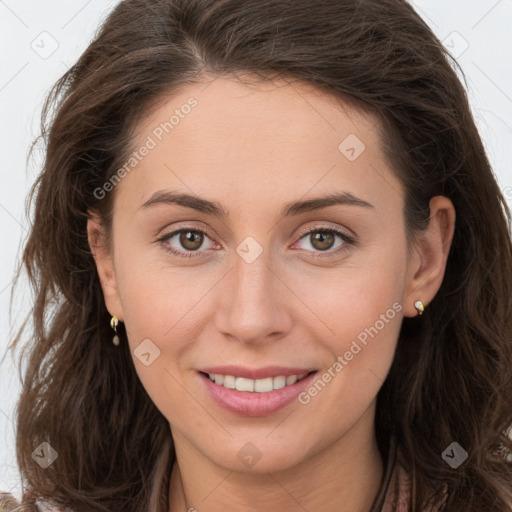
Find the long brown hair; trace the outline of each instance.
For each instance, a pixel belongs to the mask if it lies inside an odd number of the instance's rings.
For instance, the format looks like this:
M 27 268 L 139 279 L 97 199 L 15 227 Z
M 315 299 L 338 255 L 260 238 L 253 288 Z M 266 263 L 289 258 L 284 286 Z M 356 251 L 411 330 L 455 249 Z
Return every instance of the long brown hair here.
M 382 149 L 406 189 L 405 208 L 407 233 L 410 240 L 428 224 L 430 198 L 441 194 L 451 199 L 457 212 L 455 233 L 442 286 L 422 318 L 404 318 L 394 362 L 377 398 L 376 431 L 381 451 L 394 435 L 412 474 L 412 511 L 418 512 L 431 501 L 438 501 L 445 486 L 449 493 L 443 510 L 450 512 L 512 512 L 512 442 L 506 433 L 512 423 L 512 294 L 510 212 L 495 180 L 453 61 L 434 34 L 405 0 L 125 0 L 118 4 L 81 57 L 54 86 L 43 108 L 42 135 L 46 148 L 44 167 L 30 193 L 34 219 L 18 274 L 25 268 L 35 294 L 33 329 L 26 342 L 26 368 L 17 412 L 17 457 L 24 483 L 23 503 L 30 509 L 39 496 L 79 511 L 167 511 L 170 472 L 175 456 L 169 424 L 148 396 L 135 371 L 124 329 L 120 328 L 121 346 L 113 347 L 108 314 L 86 234 L 87 210 L 98 211 L 109 233 L 115 189 L 100 200 L 94 193 L 122 166 L 133 149 L 133 128 L 156 103 L 180 85 L 201 81 L 202 77 L 246 73 L 269 80 L 281 77 L 309 82 L 340 98 L 350 99 L 380 118 Z M 41 442 L 47 442 L 58 452 L 58 460 L 43 470 L 30 455 Z M 442 452 L 455 441 L 469 453 L 466 461 L 455 470 L 442 459 Z M 10 346 L 14 350 L 26 331 L 22 327 Z

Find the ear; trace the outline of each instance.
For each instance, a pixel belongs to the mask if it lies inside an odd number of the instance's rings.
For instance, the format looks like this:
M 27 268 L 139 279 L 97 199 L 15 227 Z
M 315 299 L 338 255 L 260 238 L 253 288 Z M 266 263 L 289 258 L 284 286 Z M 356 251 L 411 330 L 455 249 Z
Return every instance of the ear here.
M 426 308 L 438 291 L 442 284 L 455 227 L 455 209 L 451 201 L 443 196 L 435 196 L 430 201 L 430 213 L 429 224 L 426 230 L 420 234 L 413 248 L 413 256 L 409 258 L 406 285 L 404 296 L 404 315 L 411 317 L 419 315 L 414 305 L 417 300 L 421 300 Z
M 107 309 L 112 316 L 116 316 L 120 321 L 124 321 L 124 317 L 120 300 L 115 273 L 112 253 L 107 246 L 104 228 L 101 222 L 99 215 L 92 211 L 88 211 L 87 232 L 89 245 L 95 262 L 101 285 Z

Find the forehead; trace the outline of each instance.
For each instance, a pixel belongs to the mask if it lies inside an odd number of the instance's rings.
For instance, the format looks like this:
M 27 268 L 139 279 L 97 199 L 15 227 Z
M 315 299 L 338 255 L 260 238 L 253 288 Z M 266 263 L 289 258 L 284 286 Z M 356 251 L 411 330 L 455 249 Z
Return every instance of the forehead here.
M 344 185 L 349 193 L 365 187 L 370 195 L 382 195 L 383 185 L 399 190 L 400 186 L 386 165 L 380 146 L 378 119 L 307 83 L 278 81 L 271 83 L 254 80 L 242 83 L 230 77 L 216 77 L 210 80 L 182 86 L 167 97 L 163 97 L 136 127 L 132 151 L 141 153 L 144 146 L 148 147 L 121 185 L 136 203 L 141 204 L 157 189 L 168 188 L 220 197 L 229 197 L 232 191 L 265 199 L 306 196 L 309 190 L 316 187 L 316 192 Z
M 332 142 L 324 139 L 326 134 L 341 136 L 348 130 L 359 131 L 367 139 L 377 138 L 378 118 L 347 103 L 348 98 L 337 97 L 306 82 L 296 80 L 292 82 L 281 79 L 270 83 L 254 77 L 250 78 L 244 77 L 242 82 L 237 79 L 225 76 L 217 76 L 202 82 L 183 85 L 173 91 L 172 95 L 161 97 L 156 108 L 152 109 L 135 130 L 139 143 L 144 136 L 153 132 L 159 140 L 166 135 L 182 132 L 192 123 L 196 132 L 210 129 L 209 137 L 204 142 L 216 136 L 231 135 L 236 131 L 238 142 L 243 138 L 258 139 L 270 146 L 272 142 L 277 146 L 284 143 L 302 144 L 310 142 L 317 145 L 320 140 Z M 191 120 L 183 123 L 190 114 Z

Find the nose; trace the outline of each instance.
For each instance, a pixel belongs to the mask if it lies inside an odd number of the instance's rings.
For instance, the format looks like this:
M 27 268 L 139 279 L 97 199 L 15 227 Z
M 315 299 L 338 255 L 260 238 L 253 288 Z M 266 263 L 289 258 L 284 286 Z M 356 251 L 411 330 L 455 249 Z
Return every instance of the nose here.
M 292 324 L 292 316 L 288 306 L 293 296 L 283 278 L 271 263 L 268 253 L 264 251 L 258 258 L 250 263 L 235 253 L 233 265 L 223 281 L 223 285 L 219 292 L 219 302 L 216 313 L 216 328 L 225 336 L 245 344 L 259 344 L 267 342 L 275 342 L 279 337 L 283 337 L 290 331 Z

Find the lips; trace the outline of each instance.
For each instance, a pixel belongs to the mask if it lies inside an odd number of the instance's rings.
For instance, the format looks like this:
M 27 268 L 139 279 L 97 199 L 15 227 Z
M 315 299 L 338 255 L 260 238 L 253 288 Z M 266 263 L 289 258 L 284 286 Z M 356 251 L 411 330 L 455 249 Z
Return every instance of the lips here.
M 252 417 L 269 415 L 278 411 L 294 401 L 301 392 L 309 386 L 316 372 L 306 368 L 272 367 L 253 369 L 231 366 L 205 368 L 198 372 L 208 394 L 219 406 L 235 414 Z

